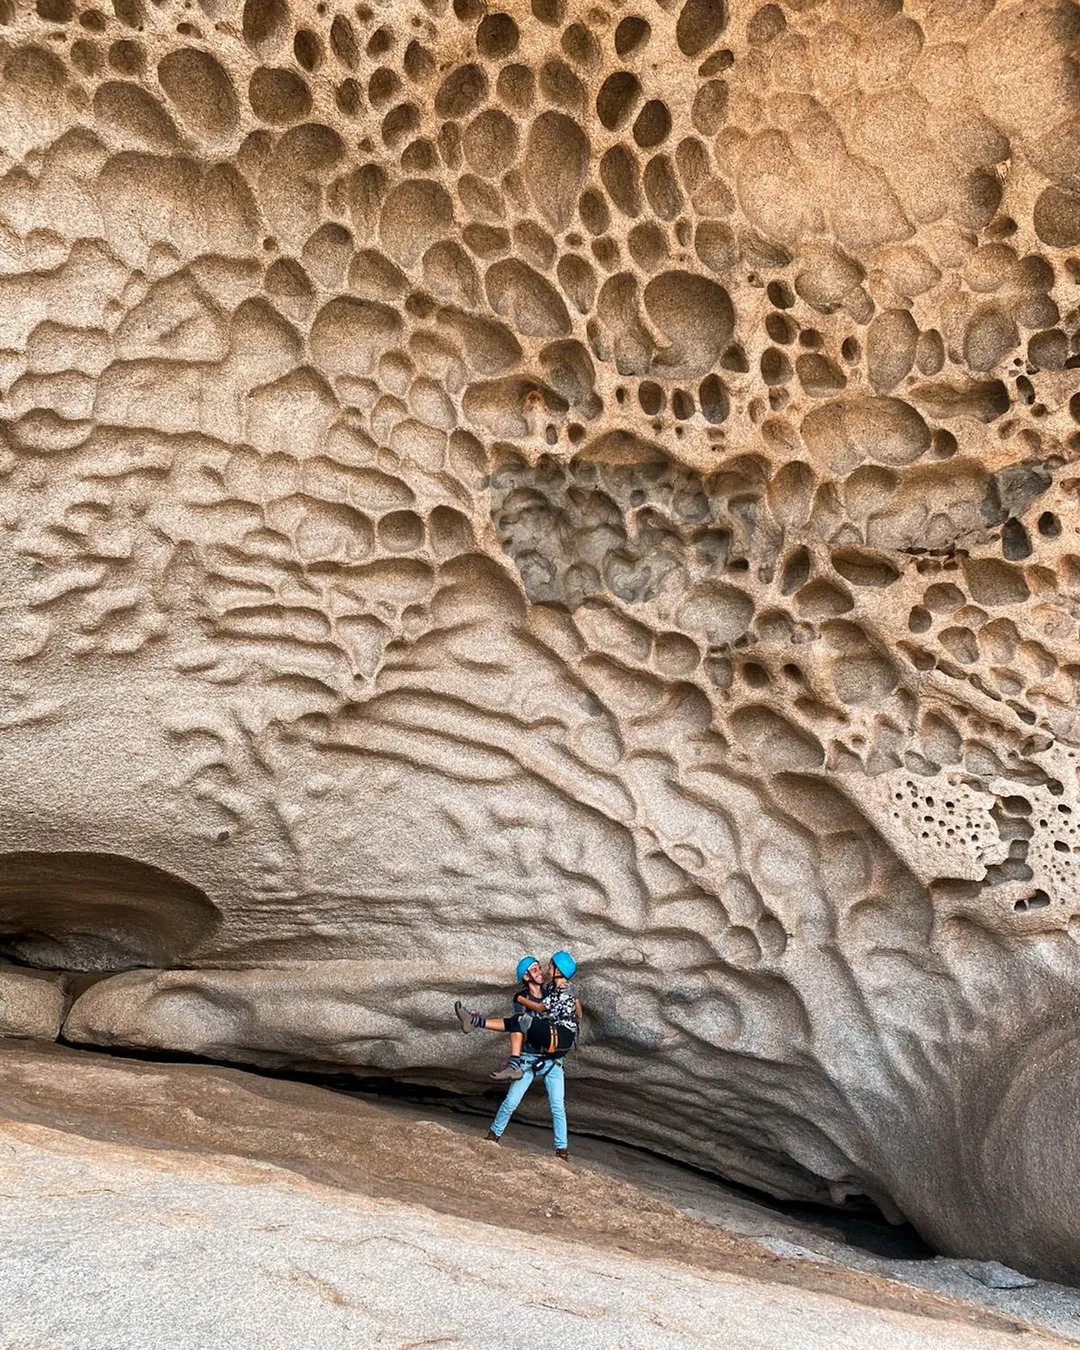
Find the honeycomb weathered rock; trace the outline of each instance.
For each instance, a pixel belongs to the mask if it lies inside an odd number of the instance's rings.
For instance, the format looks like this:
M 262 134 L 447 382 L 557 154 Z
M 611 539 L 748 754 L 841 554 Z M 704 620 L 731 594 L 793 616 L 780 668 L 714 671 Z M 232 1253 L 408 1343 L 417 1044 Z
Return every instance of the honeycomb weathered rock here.
M 579 1120 L 791 1195 L 874 1195 L 947 1248 L 1078 1278 L 1075 1094 L 1078 953 L 1080 592 L 1073 463 L 1080 451 L 1080 8 L 1070 0 L 836 0 L 619 6 L 565 0 L 391 4 L 113 0 L 111 9 L 14 0 L 0 14 L 0 583 L 0 848 L 0 948 L 16 960 L 74 970 L 157 969 L 101 981 L 75 1002 L 68 1035 L 254 1060 L 371 1065 L 404 1074 L 478 1064 L 474 1045 L 438 1035 L 448 994 L 537 948 L 568 945 L 580 955 L 594 1030 L 572 1087 Z

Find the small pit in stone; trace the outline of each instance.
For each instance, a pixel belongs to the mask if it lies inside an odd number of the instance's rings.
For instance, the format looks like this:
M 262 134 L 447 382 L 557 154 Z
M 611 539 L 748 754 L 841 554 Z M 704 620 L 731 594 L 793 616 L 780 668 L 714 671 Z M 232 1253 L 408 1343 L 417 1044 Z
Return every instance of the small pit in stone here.
M 1019 899 L 1013 904 L 1014 912 L 1025 913 L 1043 909 L 1049 907 L 1051 903 L 1049 895 L 1043 889 L 1037 889 L 1030 896 Z

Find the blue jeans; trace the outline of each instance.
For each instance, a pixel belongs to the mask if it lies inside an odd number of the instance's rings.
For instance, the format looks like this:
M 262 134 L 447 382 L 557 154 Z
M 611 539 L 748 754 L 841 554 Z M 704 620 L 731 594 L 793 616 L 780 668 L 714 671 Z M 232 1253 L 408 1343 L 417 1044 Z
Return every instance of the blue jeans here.
M 562 1060 L 553 1060 L 541 1079 L 546 1089 L 551 1110 L 555 1148 L 567 1148 L 568 1144 L 565 1104 L 565 1082 Z M 523 1077 L 512 1082 L 496 1115 L 491 1128 L 496 1135 L 501 1137 L 514 1112 L 535 1079 L 538 1056 L 525 1054 L 522 1059 Z

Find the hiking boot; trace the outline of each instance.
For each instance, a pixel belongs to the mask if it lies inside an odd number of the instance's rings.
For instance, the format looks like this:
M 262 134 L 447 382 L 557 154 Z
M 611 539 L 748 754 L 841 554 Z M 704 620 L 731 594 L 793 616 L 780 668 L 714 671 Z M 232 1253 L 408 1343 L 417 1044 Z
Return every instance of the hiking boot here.
M 485 1142 L 494 1142 L 497 1146 L 500 1142 L 500 1136 L 491 1129 L 489 1128 L 485 1137 Z
M 563 1161 L 568 1161 L 568 1148 L 555 1148 L 555 1154 L 557 1158 Z
M 494 1080 L 519 1080 L 525 1075 L 520 1062 L 509 1058 L 499 1070 L 492 1073 L 488 1076 Z
M 463 1033 L 468 1034 L 475 1029 L 471 1013 L 460 1001 L 456 1001 L 454 1007 L 455 1013 L 460 1023 Z

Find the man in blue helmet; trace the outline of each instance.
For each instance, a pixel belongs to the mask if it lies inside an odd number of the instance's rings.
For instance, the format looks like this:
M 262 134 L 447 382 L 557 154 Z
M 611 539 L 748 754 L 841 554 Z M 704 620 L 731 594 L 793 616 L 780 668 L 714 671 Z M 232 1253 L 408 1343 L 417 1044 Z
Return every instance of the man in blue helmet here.
M 520 959 L 516 967 L 516 976 L 519 982 L 519 987 L 514 996 L 513 1001 L 517 1011 L 514 1018 L 504 1020 L 503 1026 L 516 1019 L 517 1030 L 509 1026 L 510 1056 L 501 1068 L 489 1076 L 494 1079 L 518 1079 L 522 1077 L 522 1052 L 527 1032 L 532 1023 L 532 1014 L 543 1008 L 543 970 L 537 957 L 525 956 Z M 483 1019 L 487 1025 L 499 1019 Z M 470 1030 L 475 1026 L 469 1014 Z M 456 1004 L 456 1011 L 463 1005 Z
M 534 1080 L 543 1080 L 551 1108 L 556 1156 L 564 1160 L 568 1159 L 568 1142 L 565 1106 L 565 1084 L 562 1059 L 577 1040 L 581 1016 L 581 1004 L 571 980 L 576 970 L 576 962 L 567 951 L 558 951 L 551 957 L 540 1001 L 519 994 L 515 1001 L 526 1010 L 507 1019 L 487 1018 L 455 1003 L 455 1011 L 465 1032 L 481 1029 L 524 1033 L 525 1039 L 521 1055 L 520 1074 L 512 1083 L 486 1136 L 489 1141 L 498 1143 L 515 1110 Z M 518 970 L 523 979 L 530 971 L 523 971 Z

